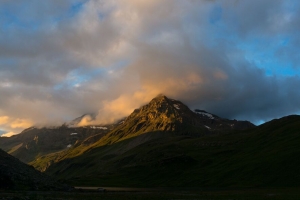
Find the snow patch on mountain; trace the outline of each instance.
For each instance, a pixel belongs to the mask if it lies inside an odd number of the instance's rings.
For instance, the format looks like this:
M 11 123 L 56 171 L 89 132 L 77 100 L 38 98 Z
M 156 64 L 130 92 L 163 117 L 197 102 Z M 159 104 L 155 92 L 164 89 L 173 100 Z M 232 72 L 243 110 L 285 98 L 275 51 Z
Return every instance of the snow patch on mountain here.
M 105 127 L 101 127 L 95 126 L 90 126 L 90 128 L 95 129 L 107 130 L 109 128 Z
M 178 111 L 180 109 L 178 104 L 173 104 L 173 105 Z
M 205 116 L 211 119 L 214 119 L 213 115 L 202 111 L 195 111 L 195 113 L 200 115 Z
M 207 129 L 211 129 L 211 128 L 205 125 L 205 126 Z

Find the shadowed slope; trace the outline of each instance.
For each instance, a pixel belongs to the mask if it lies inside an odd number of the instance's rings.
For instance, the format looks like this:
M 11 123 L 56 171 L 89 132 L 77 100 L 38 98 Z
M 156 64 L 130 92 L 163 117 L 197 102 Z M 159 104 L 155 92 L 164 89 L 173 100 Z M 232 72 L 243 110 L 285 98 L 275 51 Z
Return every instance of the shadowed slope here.
M 55 181 L 51 178 L 34 169 L 34 168 L 25 164 L 21 162 L 17 159 L 12 156 L 1 150 L 0 151 L 0 189 L 28 190 L 70 190 L 71 187 L 61 184 Z
M 299 171 L 300 163 L 299 159 L 300 153 L 299 145 L 300 141 L 300 116 L 290 116 L 280 119 L 271 121 L 256 128 L 244 131 L 236 131 L 228 134 L 208 135 L 201 137 L 196 137 L 174 135 L 170 134 L 144 143 L 129 149 L 124 148 L 130 143 L 146 134 L 106 146 L 101 146 L 72 159 L 67 159 L 51 166 L 47 172 L 67 181 L 72 184 L 81 185 L 129 186 L 156 187 L 162 186 L 221 187 L 296 187 L 300 186 L 300 178 Z

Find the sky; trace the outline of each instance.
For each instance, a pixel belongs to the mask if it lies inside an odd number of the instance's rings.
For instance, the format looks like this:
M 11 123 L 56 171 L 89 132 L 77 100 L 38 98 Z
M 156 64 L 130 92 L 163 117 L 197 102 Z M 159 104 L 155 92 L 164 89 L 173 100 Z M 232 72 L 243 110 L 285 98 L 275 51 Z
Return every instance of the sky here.
M 258 125 L 272 119 L 300 113 L 300 55 L 300 1 L 292 0 L 162 0 L 42 0 L 25 1 L 21 0 L 0 0 L 0 135 L 7 136 L 20 133 L 23 129 L 33 126 L 57 125 L 67 122 L 84 114 L 96 114 L 95 118 L 85 117 L 79 125 L 110 123 L 128 115 L 135 109 L 145 104 L 160 93 L 181 101 L 193 109 L 198 108 L 228 119 L 248 120 Z

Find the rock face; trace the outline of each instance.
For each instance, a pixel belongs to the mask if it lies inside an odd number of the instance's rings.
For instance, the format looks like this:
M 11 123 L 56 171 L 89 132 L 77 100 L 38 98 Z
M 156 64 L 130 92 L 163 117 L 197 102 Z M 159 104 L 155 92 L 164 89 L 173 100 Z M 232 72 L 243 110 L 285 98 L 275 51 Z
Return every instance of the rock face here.
M 107 143 L 110 143 L 139 135 L 144 133 L 155 132 L 172 132 L 175 134 L 195 136 L 201 136 L 206 134 L 224 132 L 232 130 L 241 130 L 253 127 L 255 127 L 253 124 L 247 121 L 241 121 L 224 119 L 205 111 L 196 109 L 194 112 L 181 102 L 176 100 L 170 99 L 163 95 L 160 95 L 150 101 L 150 103 L 136 110 L 129 116 L 128 116 L 124 122 L 103 138 L 111 141 Z
M 17 159 L 12 156 L 1 150 L 0 151 L 0 190 L 38 190 L 42 191 L 55 190 L 71 190 L 72 188 L 66 185 L 61 184 L 55 181 L 51 178 L 34 169 L 34 168 L 23 163 Z

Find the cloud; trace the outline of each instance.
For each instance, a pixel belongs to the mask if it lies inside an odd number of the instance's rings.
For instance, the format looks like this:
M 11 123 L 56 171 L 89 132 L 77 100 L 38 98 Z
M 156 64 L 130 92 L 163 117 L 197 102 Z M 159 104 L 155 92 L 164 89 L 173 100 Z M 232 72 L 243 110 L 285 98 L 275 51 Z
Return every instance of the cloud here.
M 14 121 L 10 123 L 11 128 L 22 128 L 24 129 L 29 127 L 32 126 L 32 122 L 22 119 L 18 119 L 14 120 Z
M 31 121 L 26 119 L 14 118 L 6 116 L 0 116 L 0 124 L 4 129 L 9 130 L 15 130 L 13 131 L 9 131 L 9 132 L 1 130 L 0 131 L 0 135 L 3 136 L 10 136 L 16 134 L 20 131 L 21 131 L 26 128 L 28 128 L 33 125 L 33 121 L 32 123 Z
M 16 133 L 12 132 L 9 132 L 2 134 L 1 137 L 10 137 L 14 135 L 16 135 Z
M 1 30 L 0 45 L 0 113 L 1 130 L 17 132 L 28 125 L 59 124 L 87 113 L 97 113 L 96 120 L 85 118 L 80 125 L 111 122 L 129 114 L 136 108 L 146 103 L 160 93 L 181 100 L 192 108 L 200 108 L 221 116 L 229 118 L 246 119 L 257 122 L 299 112 L 298 103 L 300 98 L 297 86 L 300 82 L 299 73 L 299 36 L 299 3 L 291 0 L 283 1 L 272 0 L 261 1 L 257 0 L 249 2 L 232 0 L 218 1 L 176 1 L 172 0 L 158 1 L 119 0 L 113 1 L 88 0 L 84 1 L 35 1 L 19 5 L 19 1 L 0 1 Z
M 0 125 L 5 124 L 8 122 L 9 118 L 8 116 L 1 116 L 0 119 Z

